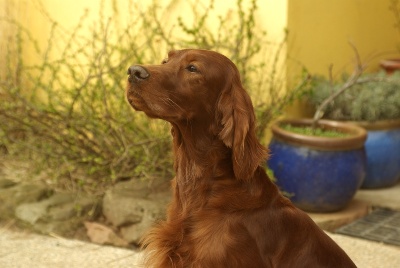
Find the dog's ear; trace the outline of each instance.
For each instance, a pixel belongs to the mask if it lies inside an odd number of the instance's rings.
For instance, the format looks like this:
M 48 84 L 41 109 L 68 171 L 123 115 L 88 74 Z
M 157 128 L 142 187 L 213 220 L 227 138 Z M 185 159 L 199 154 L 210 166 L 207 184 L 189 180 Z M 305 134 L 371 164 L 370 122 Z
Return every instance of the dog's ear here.
M 232 156 L 233 170 L 236 178 L 242 180 L 249 180 L 253 175 L 256 169 L 262 162 L 266 160 L 268 154 L 266 148 L 259 143 L 255 133 L 255 116 L 253 106 L 250 97 L 242 86 L 239 75 L 232 76 L 232 81 L 229 81 L 227 86 L 222 92 L 217 104 L 217 108 L 222 129 L 219 134 L 219 138 L 224 142 L 226 146 L 232 148 Z

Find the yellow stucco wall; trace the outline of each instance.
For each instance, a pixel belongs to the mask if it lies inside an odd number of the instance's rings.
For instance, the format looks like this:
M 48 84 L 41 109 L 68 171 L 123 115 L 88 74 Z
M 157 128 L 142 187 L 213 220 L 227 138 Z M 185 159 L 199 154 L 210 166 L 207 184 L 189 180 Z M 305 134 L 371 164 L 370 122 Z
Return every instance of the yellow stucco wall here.
M 24 63 L 28 65 L 33 65 L 41 62 L 43 55 L 43 50 L 47 47 L 51 29 L 51 21 L 55 22 L 70 33 L 79 23 L 80 17 L 85 16 L 83 29 L 79 32 L 80 36 L 87 31 L 88 37 L 92 34 L 89 30 L 91 26 L 99 22 L 99 17 L 107 18 L 113 16 L 113 11 L 118 10 L 118 17 L 112 17 L 113 26 L 120 24 L 123 29 L 134 14 L 150 5 L 153 1 L 143 1 L 133 0 L 129 1 L 107 0 L 102 1 L 94 0 L 0 0 L 0 14 L 4 17 L 11 16 L 32 33 L 32 37 L 37 40 L 42 52 L 37 53 L 32 45 L 24 47 L 23 55 Z M 273 49 L 284 37 L 284 31 L 287 21 L 287 1 L 264 0 L 259 2 L 256 20 L 267 31 L 268 45 Z M 189 24 L 193 19 L 193 6 L 201 10 L 209 6 L 210 0 L 160 0 L 156 2 L 166 9 L 162 15 L 164 23 L 172 25 L 177 23 L 177 18 L 182 16 L 182 20 Z M 212 30 L 218 31 L 218 15 L 224 17 L 228 14 L 236 12 L 237 0 L 228 0 L 224 1 L 214 1 L 214 7 L 209 16 L 208 25 Z M 52 49 L 49 55 L 50 59 L 59 59 L 62 48 L 66 41 L 65 36 L 58 36 L 60 49 Z M 160 62 L 167 54 L 168 48 L 160 47 L 160 58 L 155 61 Z M 243 0 L 243 6 L 246 10 L 251 4 L 252 0 Z M 13 27 L 8 27 L 2 33 L 12 35 Z M 0 49 L 0 58 L 4 58 L 1 54 L 6 50 Z M 268 56 L 273 56 L 274 51 L 270 51 Z M 0 39 L 0 48 L 4 43 Z M 100 9 L 101 3 L 106 8 Z M 284 52 L 281 61 L 285 59 Z M 53 48 L 58 44 L 51 44 Z M 281 72 L 286 73 L 283 67 Z M 127 67 L 121 67 L 124 71 Z M 5 24 L 0 24 L 3 28 Z
M 312 0 L 259 0 L 257 20 L 261 23 L 268 33 L 268 39 L 277 44 L 283 37 L 283 28 L 289 28 L 289 42 L 288 49 L 284 51 L 289 58 L 287 71 L 289 77 L 297 71 L 302 63 L 312 74 L 327 74 L 329 65 L 333 64 L 335 74 L 352 70 L 354 61 L 354 53 L 348 44 L 349 40 L 356 46 L 364 60 L 368 60 L 375 55 L 370 62 L 370 71 L 378 69 L 378 61 L 384 57 L 383 52 L 394 52 L 400 43 L 399 35 L 394 26 L 394 19 L 389 10 L 390 0 L 336 0 L 332 1 Z M 88 10 L 88 19 L 95 22 L 99 15 L 99 5 L 101 1 L 95 0 L 0 0 L 0 16 L 4 17 L 9 14 L 15 15 L 25 27 L 31 30 L 35 38 L 42 44 L 46 44 L 50 29 L 48 21 L 43 14 L 43 10 L 47 10 L 50 16 L 67 29 L 76 26 L 80 17 Z M 184 1 L 161 0 L 165 6 L 171 6 L 168 21 L 175 22 L 178 15 L 191 20 L 190 3 L 200 6 L 207 6 L 210 0 Z M 146 5 L 152 1 L 127 1 L 105 0 L 104 2 L 110 12 L 114 8 L 118 8 L 122 16 L 118 22 L 123 25 L 125 20 L 130 14 L 129 4 Z M 227 0 L 223 1 L 215 1 L 215 15 L 225 14 L 236 7 L 236 0 Z M 5 37 L 12 29 L 4 29 L 0 30 L 0 58 L 4 60 L 4 43 Z M 32 64 L 41 59 L 31 51 L 27 50 L 24 55 L 24 61 Z M 300 115 L 305 111 L 304 107 L 298 105 L 288 110 L 295 115 Z M 252 0 L 243 0 L 244 5 L 248 5 Z
M 283 35 L 283 29 L 288 27 L 290 34 L 289 57 L 304 64 L 313 73 L 326 73 L 329 65 L 333 64 L 336 70 L 351 69 L 354 54 L 347 42 L 351 41 L 358 49 L 363 59 L 367 59 L 371 56 L 384 52 L 393 52 L 400 43 L 399 35 L 394 26 L 394 19 L 389 10 L 389 0 L 339 0 L 331 1 L 309 0 L 284 0 L 280 1 L 268 0 L 259 2 L 259 8 L 258 19 L 267 31 L 270 40 L 280 40 Z M 98 17 L 99 1 L 95 0 L 44 0 L 40 1 L 16 0 L 0 0 L 0 15 L 3 16 L 7 13 L 16 13 L 22 24 L 33 31 L 34 35 L 39 37 L 39 41 L 46 42 L 49 26 L 40 11 L 41 2 L 51 16 L 67 29 L 76 25 L 80 16 L 84 14 L 85 10 L 89 10 L 89 17 L 94 20 Z M 174 14 L 170 14 L 172 22 L 177 16 L 188 16 L 189 1 L 178 1 L 179 7 L 174 9 Z M 215 9 L 222 14 L 235 7 L 236 0 L 216 1 Z M 126 12 L 129 1 L 115 1 L 118 5 L 122 15 L 130 15 Z M 377 62 L 382 56 L 374 58 L 370 63 L 371 69 L 377 69 Z M 198 5 L 206 6 L 209 0 L 197 1 Z M 113 1 L 105 1 L 111 10 Z M 1 34 L 2 40 L 7 29 L 2 29 Z M 131 1 L 140 5 L 147 1 Z M 168 0 L 164 0 L 163 3 L 172 3 Z M 243 0 L 248 4 L 251 0 Z
M 66 30 L 70 30 L 78 24 L 79 18 L 87 12 L 86 22 L 90 21 L 94 23 L 98 20 L 101 1 L 95 0 L 71 0 L 67 1 L 61 0 L 0 0 L 0 15 L 6 15 L 11 13 L 16 16 L 22 25 L 31 30 L 34 36 L 39 41 L 39 45 L 43 46 L 47 41 L 50 30 L 50 25 L 45 12 L 60 25 L 62 25 Z M 258 2 L 258 19 L 267 31 L 270 40 L 281 40 L 283 37 L 283 30 L 286 26 L 286 14 L 287 6 L 285 1 L 264 0 Z M 193 13 L 190 10 L 193 4 L 199 7 L 208 7 L 210 0 L 191 1 L 175 0 L 161 0 L 157 2 L 165 7 L 169 7 L 168 11 L 163 15 L 167 18 L 166 22 L 176 23 L 179 16 L 186 20 L 192 20 Z M 108 12 L 104 17 L 112 16 L 112 9 L 115 8 L 119 10 L 120 15 L 118 23 L 122 25 L 127 22 L 130 11 L 135 10 L 132 6 L 145 7 L 153 1 L 125 1 L 105 0 L 104 3 Z M 217 23 L 217 15 L 225 15 L 235 9 L 237 0 L 227 0 L 225 1 L 215 1 L 214 6 L 214 10 L 211 15 Z M 27 51 L 27 61 L 35 60 L 31 51 Z M 243 6 L 248 6 L 252 0 L 243 0 Z
M 336 0 L 332 1 L 310 0 L 288 0 L 288 18 L 287 25 L 290 31 L 290 56 L 303 63 L 310 72 L 327 75 L 329 65 L 333 63 L 334 74 L 345 71 L 352 72 L 354 65 L 354 53 L 348 42 L 352 42 L 357 49 L 363 61 L 368 63 L 370 72 L 378 69 L 378 63 L 381 58 L 396 55 L 396 49 L 400 42 L 399 35 L 394 26 L 395 21 L 393 15 L 389 10 L 390 0 Z

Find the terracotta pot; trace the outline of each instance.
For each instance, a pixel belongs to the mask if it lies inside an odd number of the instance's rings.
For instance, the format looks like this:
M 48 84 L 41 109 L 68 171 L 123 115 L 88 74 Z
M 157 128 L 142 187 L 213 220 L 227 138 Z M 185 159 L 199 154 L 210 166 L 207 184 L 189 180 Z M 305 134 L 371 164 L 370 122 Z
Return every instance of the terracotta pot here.
M 400 70 L 400 59 L 385 59 L 387 60 L 383 60 L 380 62 L 380 66 L 384 69 L 387 74 L 391 74 L 395 71 L 396 71 Z
M 290 124 L 296 126 L 310 126 L 312 122 L 310 118 L 300 120 L 281 120 L 272 125 L 273 137 L 270 144 L 271 157 L 268 161 L 268 166 L 274 173 L 277 183 L 281 190 L 289 194 L 291 201 L 298 207 L 304 210 L 314 212 L 330 212 L 339 210 L 345 207 L 352 199 L 364 180 L 366 167 L 366 157 L 364 146 L 367 135 L 366 130 L 353 124 L 326 120 L 320 120 L 319 125 L 326 129 L 337 130 L 349 134 L 348 136 L 341 138 L 318 137 L 292 133 L 281 128 L 282 124 Z

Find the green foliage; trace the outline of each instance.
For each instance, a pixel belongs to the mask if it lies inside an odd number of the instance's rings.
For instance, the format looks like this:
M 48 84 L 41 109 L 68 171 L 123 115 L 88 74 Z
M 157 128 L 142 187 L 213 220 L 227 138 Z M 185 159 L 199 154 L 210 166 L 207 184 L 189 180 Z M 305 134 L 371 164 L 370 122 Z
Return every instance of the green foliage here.
M 293 126 L 289 124 L 284 124 L 286 125 L 282 125 L 282 128 L 287 131 L 303 135 L 312 136 L 323 137 L 336 138 L 340 138 L 348 136 L 348 134 L 330 129 L 326 129 L 319 127 L 314 128 L 310 126 L 311 127 L 303 127 Z
M 396 73 L 391 76 L 387 76 L 383 73 L 363 75 L 359 80 L 362 82 L 357 83 L 348 89 L 328 104 L 326 109 L 323 117 L 338 120 L 373 121 L 387 119 L 396 119 L 400 118 L 400 73 Z M 316 106 L 342 86 L 344 82 L 341 81 L 333 83 L 322 77 L 316 77 L 313 81 L 313 88 L 310 100 Z M 346 76 L 344 76 L 343 81 L 346 81 Z
M 7 37 L 6 65 L 0 85 L 1 104 L 0 109 L 0 146 L 11 155 L 30 160 L 38 170 L 51 169 L 53 182 L 58 186 L 95 191 L 118 179 L 133 178 L 170 178 L 172 174 L 171 152 L 168 124 L 146 118 L 140 113 L 134 113 L 125 100 L 126 69 L 133 63 L 139 64 L 160 63 L 168 50 L 190 47 L 216 50 L 231 58 L 239 68 L 244 85 L 256 99 L 256 111 L 261 121 L 259 135 L 263 133 L 269 121 L 299 94 L 301 87 L 286 94 L 277 69 L 280 52 L 285 45 L 285 40 L 279 43 L 274 55 L 263 61 L 266 52 L 272 49 L 266 39 L 266 33 L 256 25 L 255 16 L 257 9 L 257 0 L 251 1 L 249 9 L 244 8 L 241 0 L 237 0 L 237 11 L 218 17 L 218 26 L 211 27 L 212 12 L 214 8 L 213 0 L 203 9 L 192 1 L 193 22 L 186 22 L 181 18 L 171 24 L 165 16 L 173 8 L 182 5 L 181 1 L 173 1 L 164 9 L 155 1 L 145 9 L 133 2 L 130 6 L 131 10 L 123 10 L 130 14 L 128 24 L 120 26 L 120 11 L 116 0 L 101 1 L 97 22 L 92 22 L 88 19 L 89 9 L 84 12 L 72 30 L 65 29 L 38 3 L 38 9 L 50 24 L 48 43 L 42 45 L 29 30 L 23 27 L 15 18 L 9 17 L 0 19 L 0 25 L 11 27 L 14 34 Z M 37 64 L 29 65 L 24 56 L 28 47 L 35 52 L 32 56 L 40 59 Z M 112 16 L 106 17 L 107 4 L 111 4 Z M 264 99 L 257 97 L 265 89 L 269 92 Z M 91 34 L 87 35 L 87 28 Z

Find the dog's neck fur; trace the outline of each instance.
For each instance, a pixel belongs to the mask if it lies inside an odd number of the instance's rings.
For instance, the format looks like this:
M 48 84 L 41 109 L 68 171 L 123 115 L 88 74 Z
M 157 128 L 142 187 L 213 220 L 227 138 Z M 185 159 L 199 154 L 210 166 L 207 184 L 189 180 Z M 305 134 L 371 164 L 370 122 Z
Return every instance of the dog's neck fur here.
M 227 147 L 219 138 L 217 133 L 212 133 L 214 132 L 210 124 L 191 124 L 190 121 L 178 124 L 172 123 L 173 146 L 174 152 L 174 166 L 176 174 L 176 182 L 179 193 L 179 197 L 184 206 L 185 203 L 189 202 L 190 196 L 208 193 L 211 186 L 211 181 L 220 178 L 234 178 L 231 160 L 231 149 Z
M 269 179 L 262 168 L 258 167 L 250 177 L 250 179 L 245 181 L 236 178 L 233 170 L 232 149 L 226 146 L 222 140 L 218 137 L 218 129 L 209 124 L 204 126 L 197 124 L 172 124 L 173 143 L 175 159 L 174 160 L 174 166 L 176 174 L 174 191 L 175 199 L 183 214 L 191 214 L 198 209 L 205 206 L 215 191 L 214 187 L 220 185 L 228 185 L 237 191 L 241 196 L 237 196 L 233 199 L 229 199 L 230 206 L 232 210 L 253 209 L 267 202 L 273 202 L 278 197 L 278 190 Z M 246 202 L 236 201 L 245 198 Z M 198 129 L 192 129 L 195 125 Z M 202 195 L 202 199 L 197 197 Z

